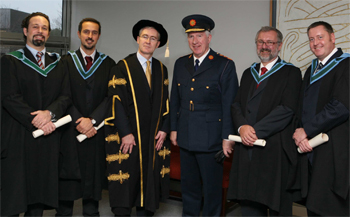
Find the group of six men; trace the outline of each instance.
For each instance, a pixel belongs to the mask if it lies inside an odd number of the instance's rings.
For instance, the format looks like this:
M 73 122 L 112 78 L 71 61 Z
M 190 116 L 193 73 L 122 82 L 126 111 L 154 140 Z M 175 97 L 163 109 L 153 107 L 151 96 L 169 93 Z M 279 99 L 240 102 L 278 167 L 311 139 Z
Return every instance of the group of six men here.
M 137 216 L 152 216 L 158 207 L 164 188 L 162 180 L 170 170 L 165 166 L 170 153 L 165 144 L 167 134 L 173 144 L 180 147 L 183 216 L 199 216 L 202 210 L 202 216 L 220 216 L 221 207 L 223 165 L 215 158 L 221 149 L 226 157 L 233 157 L 228 198 L 239 202 L 243 216 L 277 215 L 292 216 L 292 201 L 299 201 L 306 205 L 309 215 L 349 215 L 349 54 L 344 54 L 340 48 L 335 48 L 335 38 L 332 26 L 322 21 L 311 24 L 307 30 L 311 50 L 317 58 L 307 70 L 303 80 L 301 72 L 297 67 L 280 59 L 278 55 L 283 43 L 282 33 L 274 27 L 262 27 L 258 32 L 255 39 L 257 54 L 262 63 L 255 63 L 243 72 L 239 89 L 234 61 L 210 49 L 211 31 L 215 25 L 212 19 L 203 15 L 192 15 L 185 17 L 182 21 L 192 53 L 177 59 L 174 68 L 170 101 L 168 97 L 169 80 L 166 66 L 152 56 L 155 49 L 166 44 L 168 36 L 167 32 L 161 24 L 148 20 L 141 20 L 132 28 L 132 35 L 139 45 L 136 53 L 131 54 L 116 64 L 109 56 L 95 50 L 102 30 L 100 23 L 92 18 L 85 18 L 79 24 L 78 33 L 81 43 L 80 48 L 60 58 L 58 54 L 46 52 L 45 43 L 50 35 L 50 24 L 48 16 L 37 11 L 24 19 L 22 25 L 26 47 L 1 57 L 2 142 L 1 153 L 2 215 L 17 215 L 25 211 L 25 216 L 43 216 L 43 209 L 56 208 L 58 216 L 72 216 L 74 201 L 82 197 L 83 216 L 99 216 L 98 206 L 102 190 L 108 183 L 110 203 L 113 213 L 117 216 L 130 216 L 132 208 L 136 206 Z M 313 150 L 308 141 L 319 133 L 328 133 L 329 141 Z M 73 118 L 71 122 L 57 129 L 53 122 L 67 114 Z M 227 139 L 230 134 L 239 134 L 243 142 L 235 143 Z M 41 129 L 45 135 L 34 139 L 31 132 L 36 129 Z M 266 147 L 253 146 L 256 139 L 266 139 Z M 79 134 L 85 134 L 87 139 L 81 143 L 75 138 Z M 297 153 L 297 146 L 301 150 L 302 154 Z

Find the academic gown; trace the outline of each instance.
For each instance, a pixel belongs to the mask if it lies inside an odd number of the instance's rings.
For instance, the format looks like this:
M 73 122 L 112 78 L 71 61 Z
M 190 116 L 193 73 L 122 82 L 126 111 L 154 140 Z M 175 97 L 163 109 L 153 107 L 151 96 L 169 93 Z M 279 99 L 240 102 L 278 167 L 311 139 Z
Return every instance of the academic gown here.
M 111 117 L 106 119 L 106 149 L 107 155 L 110 204 L 111 207 L 122 207 L 131 208 L 134 206 L 143 207 L 147 210 L 154 212 L 159 206 L 160 194 L 164 197 L 168 197 L 168 190 L 170 155 L 170 145 L 167 140 L 160 151 L 155 150 L 156 141 L 155 137 L 160 130 L 169 133 L 169 126 L 168 115 L 169 111 L 168 98 L 168 87 L 169 83 L 167 69 L 162 63 L 153 57 L 152 60 L 152 88 L 150 89 L 143 69 L 137 58 L 137 54 L 132 54 L 125 58 L 128 68 L 122 60 L 111 70 L 111 79 L 109 85 L 109 93 L 112 98 L 112 112 Z M 120 150 L 121 138 L 131 133 L 134 135 L 136 144 L 133 148 L 131 154 L 123 154 Z
M 58 163 L 60 134 L 57 129 L 49 135 L 33 139 L 32 132 L 37 129 L 30 123 L 34 117 L 29 113 L 39 110 L 49 110 L 56 115 L 56 118 L 61 118 L 70 104 L 68 75 L 61 61 L 45 77 L 13 56 L 6 55 L 1 58 L 1 86 L 2 108 L 1 163 L 1 183 L 2 187 L 1 196 L 1 215 L 12 215 L 21 213 L 26 211 L 27 205 L 38 203 L 44 204 L 51 208 L 58 207 Z M 58 58 L 50 56 L 46 53 L 45 56 L 45 67 L 54 62 Z M 24 55 L 37 65 L 37 61 L 28 49 L 24 48 Z
M 301 174 L 302 196 L 307 198 L 306 203 L 306 207 L 310 210 L 322 216 L 335 216 L 342 215 L 349 216 L 349 57 L 343 60 L 326 75 L 324 77 L 310 85 L 311 65 L 307 70 L 305 74 L 300 97 L 299 115 L 302 126 L 307 134 L 308 138 L 312 138 L 322 132 L 329 136 L 329 141 L 313 149 L 312 172 L 311 180 L 308 179 L 309 166 L 307 154 L 300 154 L 301 158 Z M 326 67 L 333 59 L 342 55 L 342 51 L 339 47 L 338 50 L 328 61 L 324 67 Z
M 79 198 L 101 200 L 101 192 L 103 188 L 107 188 L 106 167 L 105 159 L 104 136 L 104 127 L 98 130 L 96 135 L 91 138 L 87 139 L 80 143 L 75 136 L 80 134 L 76 129 L 77 124 L 75 122 L 81 117 L 89 117 L 96 120 L 96 127 L 107 117 L 107 110 L 111 107 L 107 105 L 108 93 L 108 86 L 110 68 L 116 64 L 109 56 L 101 63 L 94 73 L 89 78 L 84 79 L 79 72 L 70 54 L 67 54 L 63 59 L 69 73 L 72 99 L 72 104 L 66 112 L 72 116 L 72 122 L 63 127 L 60 156 L 60 180 L 59 184 L 60 194 L 60 200 L 75 200 Z M 85 63 L 79 48 L 76 53 L 82 66 L 86 69 Z M 100 55 L 97 51 L 93 62 L 96 63 Z
M 255 129 L 258 139 L 266 139 L 266 147 L 255 146 L 251 147 L 246 146 L 241 143 L 236 143 L 230 175 L 230 181 L 227 198 L 237 200 L 247 200 L 257 202 L 267 206 L 282 215 L 292 215 L 292 206 L 291 201 L 299 198 L 298 191 L 294 182 L 295 181 L 297 161 L 297 153 L 294 142 L 292 138 L 293 128 L 291 123 L 297 107 L 297 103 L 301 82 L 301 73 L 299 69 L 290 65 L 284 65 L 283 67 L 261 82 L 256 90 L 257 83 L 252 76 L 250 68 L 246 69 L 242 75 L 241 84 L 234 103 L 232 106 L 232 116 L 234 125 L 236 129 L 243 125 L 249 124 Z M 255 69 L 259 72 L 260 65 L 258 63 Z M 285 192 L 287 188 L 291 188 L 289 193 Z M 278 59 L 277 63 L 282 60 Z

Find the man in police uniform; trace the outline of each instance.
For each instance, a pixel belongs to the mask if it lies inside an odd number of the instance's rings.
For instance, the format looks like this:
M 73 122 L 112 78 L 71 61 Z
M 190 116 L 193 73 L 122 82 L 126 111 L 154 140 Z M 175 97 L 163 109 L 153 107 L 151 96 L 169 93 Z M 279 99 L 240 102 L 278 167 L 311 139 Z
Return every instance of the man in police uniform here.
M 295 198 L 292 196 L 299 196 L 301 192 L 287 191 L 287 187 L 295 174 L 297 161 L 297 153 L 291 135 L 293 133 L 292 120 L 296 112 L 297 103 L 301 82 L 301 71 L 296 67 L 280 59 L 278 54 L 282 46 L 283 36 L 279 30 L 273 27 L 265 26 L 257 32 L 255 40 L 257 54 L 261 61 L 260 63 L 255 63 L 244 71 L 236 98 L 232 108 L 233 123 L 242 139 L 242 143 L 236 143 L 230 175 L 230 182 L 227 198 L 240 201 L 242 216 L 267 216 L 268 209 L 270 216 L 282 215 L 287 216 L 292 216 L 292 203 Z M 256 139 L 265 139 L 267 144 L 263 147 L 253 145 Z
M 73 103 L 66 113 L 72 115 L 72 122 L 64 127 L 61 143 L 60 170 L 60 178 L 59 182 L 60 198 L 59 209 L 58 207 L 56 216 L 72 216 L 74 201 L 82 197 L 83 209 L 83 215 L 94 216 L 99 215 L 98 207 L 101 196 L 102 189 L 107 187 L 107 180 L 105 174 L 105 170 L 104 127 L 97 131 L 94 127 L 98 126 L 106 117 L 108 108 L 107 103 L 109 74 L 111 67 L 116 64 L 110 57 L 96 50 L 96 45 L 99 39 L 101 32 L 100 22 L 92 18 L 85 18 L 79 24 L 78 30 L 77 34 L 81 42 L 80 48 L 75 51 L 70 51 L 63 59 L 64 62 L 69 72 L 71 92 Z M 80 134 L 84 134 L 89 138 L 79 143 L 76 136 Z
M 214 155 L 225 146 L 232 146 L 232 142 L 227 140 L 229 134 L 234 133 L 230 109 L 238 88 L 237 76 L 234 62 L 210 49 L 209 46 L 212 36 L 210 32 L 215 26 L 214 21 L 209 17 L 202 15 L 191 15 L 186 17 L 182 20 L 182 24 L 186 31 L 188 41 L 192 54 L 187 55 L 178 59 L 175 64 L 171 95 L 171 140 L 173 144 L 180 146 L 181 176 L 181 183 L 183 203 L 183 216 L 199 216 L 201 207 L 202 195 L 202 190 L 201 179 L 203 184 L 204 196 L 203 216 L 219 216 L 221 209 L 223 166 L 215 160 Z
M 25 216 L 42 216 L 45 208 L 58 208 L 58 163 L 60 134 L 53 123 L 54 119 L 58 119 L 62 117 L 71 103 L 69 95 L 69 78 L 58 54 L 47 52 L 45 44 L 50 35 L 51 28 L 48 16 L 39 12 L 28 15 L 22 22 L 23 34 L 26 46 L 22 49 L 10 53 L 1 57 L 1 98 L 2 102 L 1 115 L 2 132 L 1 139 L 1 216 L 10 216 L 25 212 Z M 33 138 L 32 131 L 39 129 L 44 130 L 44 136 Z
M 311 24 L 307 30 L 310 49 L 317 58 L 312 61 L 312 65 L 306 71 L 300 95 L 300 103 L 299 114 L 301 127 L 295 130 L 293 137 L 296 144 L 303 153 L 301 156 L 301 162 L 302 196 L 306 198 L 306 205 L 309 216 L 319 215 L 324 216 L 349 216 L 349 59 L 350 55 L 347 53 L 343 53 L 341 48 L 335 48 L 335 37 L 333 29 L 331 25 L 322 21 Z M 313 148 L 309 145 L 309 140 L 320 133 L 326 133 L 329 137 L 329 141 L 317 147 Z
M 133 26 L 132 34 L 139 46 L 137 53 L 131 54 L 119 62 L 111 69 L 111 79 L 109 83 L 109 93 L 112 98 L 112 117 L 106 119 L 106 147 L 107 155 L 110 205 L 115 216 L 130 216 L 132 208 L 136 206 L 137 216 L 151 216 L 159 206 L 160 196 L 167 194 L 162 185 L 164 179 L 169 179 L 169 147 L 163 147 L 166 136 L 169 131 L 168 79 L 167 68 L 158 60 L 152 56 L 155 49 L 166 44 L 168 36 L 166 31 L 162 25 L 150 20 L 141 20 Z

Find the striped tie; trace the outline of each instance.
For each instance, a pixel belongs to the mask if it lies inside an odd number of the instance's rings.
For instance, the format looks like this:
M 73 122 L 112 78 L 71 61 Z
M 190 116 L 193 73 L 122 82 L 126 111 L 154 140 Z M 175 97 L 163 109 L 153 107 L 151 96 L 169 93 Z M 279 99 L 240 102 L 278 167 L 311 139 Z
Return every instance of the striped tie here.
M 42 52 L 38 52 L 36 55 L 39 67 L 43 69 L 45 69 L 44 65 L 41 58 L 43 54 Z

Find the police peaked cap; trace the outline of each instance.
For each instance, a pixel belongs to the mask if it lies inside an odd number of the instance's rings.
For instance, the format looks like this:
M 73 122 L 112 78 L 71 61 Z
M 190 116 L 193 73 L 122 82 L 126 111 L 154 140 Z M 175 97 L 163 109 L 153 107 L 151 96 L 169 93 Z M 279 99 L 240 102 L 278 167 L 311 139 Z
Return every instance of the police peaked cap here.
M 182 19 L 182 26 L 184 27 L 186 31 L 185 30 L 186 33 L 193 32 L 212 31 L 210 30 L 214 29 L 215 25 L 214 21 L 210 18 L 204 15 L 197 14 L 191 15 L 190 15 Z
M 161 47 L 167 43 L 168 37 L 167 31 L 166 31 L 162 25 L 156 22 L 149 20 L 139 20 L 134 26 L 132 30 L 132 33 L 135 40 L 137 41 L 137 36 L 139 36 L 139 33 L 142 28 L 147 27 L 152 27 L 157 30 L 160 35 L 160 42 L 159 47 Z

